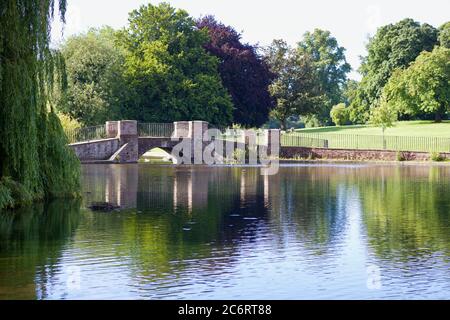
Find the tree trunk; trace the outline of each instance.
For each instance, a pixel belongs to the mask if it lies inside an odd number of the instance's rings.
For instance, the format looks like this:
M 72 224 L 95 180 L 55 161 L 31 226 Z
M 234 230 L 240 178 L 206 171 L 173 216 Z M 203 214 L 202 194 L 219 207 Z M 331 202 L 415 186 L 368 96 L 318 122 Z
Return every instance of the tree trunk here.
M 441 123 L 442 121 L 442 115 L 440 111 L 437 111 L 435 115 L 435 123 Z
M 287 128 L 287 119 L 285 118 L 286 119 L 282 119 L 281 122 L 281 127 L 282 127 L 281 129 L 285 131 Z

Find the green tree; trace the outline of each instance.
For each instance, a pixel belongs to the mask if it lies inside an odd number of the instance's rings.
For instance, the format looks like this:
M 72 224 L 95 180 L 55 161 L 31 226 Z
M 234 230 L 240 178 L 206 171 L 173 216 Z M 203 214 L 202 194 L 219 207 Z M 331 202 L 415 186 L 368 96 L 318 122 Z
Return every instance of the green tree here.
M 394 126 L 396 121 L 398 120 L 398 113 L 396 109 L 391 107 L 388 102 L 385 96 L 382 96 L 377 104 L 371 109 L 370 118 L 370 123 L 375 126 L 381 127 L 383 135 L 383 141 L 384 149 L 386 149 L 385 132 L 386 129 Z
M 343 88 L 342 99 L 346 106 L 349 106 L 356 97 L 357 91 L 359 86 L 359 82 L 355 80 L 350 79 L 348 80 L 347 80 Z
M 320 111 L 316 116 L 323 122 L 328 122 L 330 110 L 332 106 L 342 102 L 342 93 L 347 80 L 347 75 L 351 70 L 351 66 L 346 60 L 344 47 L 339 46 L 336 38 L 332 37 L 330 32 L 316 28 L 313 32 L 306 32 L 303 37 L 302 41 L 298 43 L 297 49 L 300 55 L 307 55 L 311 57 L 313 65 L 317 73 L 319 79 L 320 89 L 326 97 L 323 101 L 320 107 Z
M 435 122 L 441 122 L 443 117 L 450 109 L 450 49 L 442 47 L 437 47 L 431 52 L 423 52 L 406 70 L 397 70 L 389 81 L 384 90 L 389 102 L 390 106 L 404 113 L 414 115 L 421 113 L 431 113 L 435 115 Z
M 210 40 L 205 47 L 208 53 L 218 58 L 220 62 L 219 68 L 219 72 L 223 84 L 232 98 L 234 106 L 233 123 L 242 125 L 246 127 L 259 127 L 267 122 L 271 110 L 276 104 L 269 91 L 269 86 L 275 76 L 269 70 L 268 66 L 264 61 L 258 51 L 258 46 L 244 43 L 241 38 L 241 34 L 231 27 L 219 22 L 212 16 L 206 16 L 197 21 L 197 27 L 201 29 L 205 28 L 208 32 Z
M 334 123 L 338 126 L 345 125 L 349 120 L 348 110 L 343 102 L 332 107 L 331 111 L 330 112 L 330 116 L 333 122 Z
M 374 37 L 370 39 L 367 47 L 368 53 L 367 57 L 363 58 L 360 72 L 363 76 L 358 92 L 357 97 L 350 107 L 356 109 L 365 114 L 370 108 L 381 96 L 383 88 L 396 68 L 407 68 L 412 61 L 423 51 L 431 51 L 437 43 L 437 37 L 438 33 L 435 28 L 427 24 L 421 24 L 411 19 L 404 19 L 397 23 L 384 26 L 379 29 Z M 362 116 L 360 120 L 365 120 Z
M 353 80 L 348 80 L 344 88 L 343 93 L 343 99 L 348 109 L 348 120 L 353 123 L 366 123 L 369 118 L 369 110 L 365 109 L 364 105 L 361 102 L 361 91 L 359 90 L 360 82 Z
M 449 48 L 450 48 L 450 21 L 448 21 L 439 28 L 439 44 L 444 47 Z
M 123 75 L 124 52 L 115 45 L 115 32 L 110 26 L 99 29 L 92 29 L 86 33 L 71 37 L 64 43 L 61 49 L 66 65 L 68 86 L 66 94 L 62 94 L 57 105 L 60 111 L 85 125 L 97 125 L 109 120 L 114 120 L 120 117 L 121 108 L 126 98 L 126 87 Z
M 277 102 L 275 109 L 272 111 L 271 116 L 280 122 L 283 129 L 286 129 L 289 117 L 296 115 L 300 115 L 304 116 L 317 114 L 319 108 L 325 98 L 321 93 L 319 79 L 311 57 L 307 54 L 300 54 L 299 51 L 291 49 L 283 40 L 275 40 L 270 47 L 266 49 L 266 60 L 271 68 L 272 72 L 276 74 L 277 78 L 270 87 L 270 92 Z
M 232 120 L 233 107 L 230 96 L 222 84 L 218 70 L 219 60 L 205 52 L 204 45 L 209 41 L 207 30 L 199 30 L 194 20 L 183 10 L 176 10 L 166 3 L 155 6 L 150 4 L 130 13 L 128 27 L 120 32 L 119 41 L 126 51 L 125 65 L 126 69 L 125 74 L 133 95 L 132 99 L 127 105 L 127 116 L 138 120 L 152 122 L 160 121 L 167 122 L 182 120 L 204 120 L 216 124 L 230 124 Z
M 0 133 L 1 137 L 0 142 L 0 209 L 6 206 L 12 207 L 37 199 L 72 195 L 79 192 L 79 163 L 72 151 L 66 146 L 67 141 L 58 118 L 49 102 L 53 91 L 54 83 L 59 79 L 55 78 L 56 69 L 61 75 L 63 65 L 60 57 L 49 49 L 51 22 L 55 13 L 54 1 L 16 0 L 0 1 Z M 64 21 L 66 0 L 59 0 L 60 17 Z

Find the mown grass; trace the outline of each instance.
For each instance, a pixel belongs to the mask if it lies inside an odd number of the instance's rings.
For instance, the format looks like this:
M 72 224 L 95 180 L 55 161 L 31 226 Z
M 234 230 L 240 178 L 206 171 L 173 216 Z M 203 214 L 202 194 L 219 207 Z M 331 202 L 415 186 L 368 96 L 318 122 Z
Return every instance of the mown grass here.
M 283 146 L 325 147 L 325 148 L 348 149 L 359 149 L 382 150 L 436 152 L 450 152 L 450 121 L 439 123 L 435 123 L 431 121 L 410 121 L 408 122 L 399 122 L 393 127 L 386 130 L 384 137 L 380 128 L 368 126 L 353 126 L 327 127 L 307 129 L 301 129 L 294 132 L 288 132 L 282 136 L 281 142 Z
M 403 136 L 426 137 L 441 137 L 450 138 L 450 121 L 445 121 L 441 123 L 435 123 L 432 121 L 405 121 L 403 122 L 397 122 L 394 127 L 386 129 L 385 134 L 387 136 Z M 377 136 L 382 134 L 381 128 L 377 127 L 362 125 L 356 125 L 354 126 L 326 127 L 295 130 L 299 133 L 321 133 L 356 135 L 373 135 Z

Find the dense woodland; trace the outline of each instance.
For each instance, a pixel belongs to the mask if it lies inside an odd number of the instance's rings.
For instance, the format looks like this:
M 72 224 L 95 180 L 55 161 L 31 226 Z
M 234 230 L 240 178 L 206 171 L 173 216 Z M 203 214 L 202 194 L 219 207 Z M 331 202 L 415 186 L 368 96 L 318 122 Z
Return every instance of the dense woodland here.
M 347 78 L 351 68 L 345 57 L 346 49 L 342 47 L 329 31 L 317 29 L 305 33 L 293 47 L 281 39 L 275 39 L 270 46 L 265 47 L 244 43 L 239 32 L 211 16 L 196 18 L 167 4 L 153 5 L 149 4 L 130 13 L 128 26 L 118 31 L 108 27 L 93 30 L 69 38 L 59 49 L 66 62 L 68 90 L 59 96 L 55 103 L 61 113 L 82 125 L 96 125 L 112 119 L 126 118 L 149 122 L 169 122 L 179 120 L 202 119 L 218 125 L 236 125 L 246 127 L 279 126 L 285 129 L 303 123 L 310 127 L 317 126 L 373 123 L 387 125 L 395 120 L 432 119 L 439 121 L 448 117 L 450 89 L 450 21 L 439 28 L 409 19 L 381 27 L 367 44 L 367 56 L 363 57 L 359 71 L 363 79 L 359 82 Z

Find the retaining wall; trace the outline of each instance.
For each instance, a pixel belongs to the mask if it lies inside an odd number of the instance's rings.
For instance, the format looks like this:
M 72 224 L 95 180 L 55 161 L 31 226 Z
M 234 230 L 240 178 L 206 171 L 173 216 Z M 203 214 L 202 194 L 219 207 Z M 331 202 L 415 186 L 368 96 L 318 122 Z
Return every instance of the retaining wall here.
M 280 153 L 280 157 L 289 159 L 292 158 L 302 158 L 325 159 L 348 160 L 372 160 L 393 161 L 397 160 L 398 151 L 380 150 L 370 150 L 348 149 L 336 149 L 318 148 L 296 147 L 281 147 Z M 400 152 L 406 161 L 430 161 L 430 153 L 424 152 L 411 152 Z M 440 153 L 444 157 L 450 160 L 450 153 Z
M 112 139 L 107 139 L 99 140 L 70 144 L 69 147 L 72 148 L 80 160 L 81 161 L 106 160 L 110 158 L 119 148 L 119 139 L 114 138 Z

